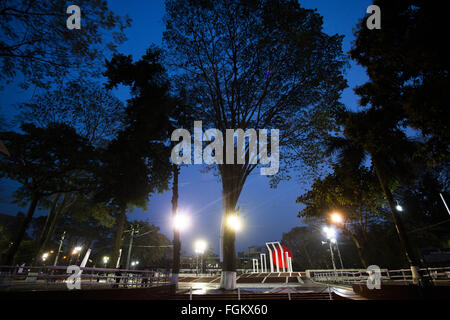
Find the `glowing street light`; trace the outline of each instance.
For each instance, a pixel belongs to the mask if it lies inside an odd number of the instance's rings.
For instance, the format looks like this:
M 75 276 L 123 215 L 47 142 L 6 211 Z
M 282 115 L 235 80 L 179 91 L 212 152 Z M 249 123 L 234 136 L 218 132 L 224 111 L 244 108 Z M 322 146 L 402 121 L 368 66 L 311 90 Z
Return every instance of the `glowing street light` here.
M 330 217 L 331 222 L 337 224 L 341 224 L 345 221 L 344 220 L 341 214 L 340 214 L 336 212 L 334 213 L 332 213 Z
M 403 207 L 399 204 L 397 203 L 396 207 L 395 207 L 397 211 L 402 212 L 403 211 Z
M 230 214 L 227 219 L 227 223 L 228 227 L 229 227 L 235 231 L 239 231 L 241 229 L 242 225 L 241 220 L 237 215 L 233 214 Z
M 78 255 L 76 259 L 76 262 L 78 262 L 78 260 L 79 260 L 82 248 L 82 246 L 78 246 L 74 247 L 74 248 L 72 252 L 72 255 L 69 263 L 71 263 L 72 259 L 72 257 L 78 253 Z
M 177 212 L 177 214 L 173 217 L 173 221 L 172 221 L 174 229 L 180 231 L 184 230 L 190 226 L 190 220 L 188 216 L 182 212 Z
M 201 266 L 203 266 L 203 255 L 207 247 L 207 242 L 204 240 L 197 240 L 194 245 L 194 249 L 196 254 L 197 254 L 197 274 L 199 273 L 198 256 L 201 255 Z
M 139 261 L 132 261 L 131 264 L 132 267 L 136 267 L 139 263 Z
M 108 263 L 110 258 L 108 256 L 104 256 L 103 258 L 103 262 L 106 268 L 107 263 Z
M 206 241 L 202 240 L 197 240 L 195 243 L 194 248 L 195 246 L 195 253 L 202 254 L 204 253 L 207 247 L 207 245 Z
M 42 258 L 43 261 L 46 261 L 47 257 L 48 259 L 49 253 L 43 253 Z
M 72 252 L 72 254 L 76 254 L 80 252 L 82 249 L 82 247 L 80 246 L 78 246 L 74 248 Z
M 336 237 L 336 230 L 332 227 L 325 226 L 323 229 L 323 230 L 326 235 L 327 239 L 332 239 Z

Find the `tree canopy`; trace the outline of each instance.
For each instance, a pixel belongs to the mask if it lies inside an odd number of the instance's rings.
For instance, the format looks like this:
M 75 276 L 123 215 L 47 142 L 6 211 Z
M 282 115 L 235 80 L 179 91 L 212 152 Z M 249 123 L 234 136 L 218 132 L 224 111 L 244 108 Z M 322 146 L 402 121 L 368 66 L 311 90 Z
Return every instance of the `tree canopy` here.
M 106 1 L 92 0 L 83 0 L 76 2 L 81 11 L 81 30 L 71 30 L 67 28 L 66 21 L 69 16 L 66 12 L 69 5 L 65 0 L 6 0 L 0 2 L 0 71 L 0 81 L 8 82 L 20 75 L 24 77 L 21 83 L 25 88 L 31 85 L 39 87 L 49 87 L 54 79 L 63 77 L 97 76 L 108 51 L 115 51 L 116 45 L 125 41 L 124 29 L 130 25 L 130 19 L 116 14 L 109 9 Z

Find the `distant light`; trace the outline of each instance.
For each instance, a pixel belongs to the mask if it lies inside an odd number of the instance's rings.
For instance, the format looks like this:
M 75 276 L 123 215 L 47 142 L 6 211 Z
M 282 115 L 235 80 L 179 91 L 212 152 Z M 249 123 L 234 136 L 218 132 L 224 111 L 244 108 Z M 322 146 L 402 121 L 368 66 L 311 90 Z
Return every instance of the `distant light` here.
M 52 250 L 49 252 L 52 254 L 55 252 Z
M 195 253 L 199 254 L 203 254 L 205 251 L 207 247 L 207 242 L 204 240 L 197 240 L 194 245 Z
M 82 249 L 82 247 L 80 246 L 78 246 L 74 248 L 72 254 L 75 254 L 81 251 Z
M 241 224 L 241 220 L 237 215 L 233 214 L 231 215 L 229 215 L 227 219 L 227 225 L 232 229 L 235 231 L 239 231 L 240 230 L 242 225 Z
M 334 228 L 330 227 L 324 227 L 323 230 L 326 235 L 327 239 L 332 239 L 336 237 L 336 230 Z
M 109 257 L 108 256 L 104 256 L 103 259 L 104 264 L 108 263 L 109 259 Z
M 336 224 L 339 224 L 343 223 L 344 219 L 343 219 L 342 215 L 336 212 L 332 214 L 331 217 L 330 216 L 332 222 Z
M 396 210 L 400 212 L 404 211 L 403 210 L 403 207 L 401 205 L 397 204 L 396 206 Z
M 49 253 L 43 253 L 42 258 L 43 262 L 44 261 L 48 258 Z
M 190 223 L 189 217 L 186 214 L 179 212 L 174 216 L 173 221 L 173 225 L 174 229 L 181 231 L 184 230 L 189 227 Z
M 330 238 L 331 243 L 336 243 L 337 242 L 336 238 L 332 238 L 331 240 Z

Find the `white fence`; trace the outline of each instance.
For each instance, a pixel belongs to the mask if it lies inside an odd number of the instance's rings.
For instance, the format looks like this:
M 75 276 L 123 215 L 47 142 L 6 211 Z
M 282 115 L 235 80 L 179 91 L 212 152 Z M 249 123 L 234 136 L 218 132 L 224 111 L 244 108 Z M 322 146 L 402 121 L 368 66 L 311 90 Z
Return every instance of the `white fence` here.
M 167 272 L 161 272 L 150 270 L 134 270 L 80 267 L 81 272 L 80 277 L 81 289 L 108 288 L 126 288 L 147 287 L 155 285 L 170 283 L 170 274 Z M 16 288 L 33 289 L 67 289 L 67 285 L 69 278 L 74 273 L 67 273 L 67 266 L 26 266 L 22 267 L 16 266 L 0 266 L 0 290 L 7 290 Z
M 354 283 L 365 283 L 369 275 L 366 269 L 344 269 L 340 270 L 306 270 L 306 277 L 316 282 L 331 283 L 353 284 Z M 380 269 L 381 273 L 381 277 L 380 278 L 382 282 L 399 282 L 408 283 L 412 282 L 412 276 L 411 269 L 402 269 L 396 270 Z M 432 281 L 450 281 L 450 267 L 442 267 L 438 268 L 426 268 L 420 269 L 421 276 Z

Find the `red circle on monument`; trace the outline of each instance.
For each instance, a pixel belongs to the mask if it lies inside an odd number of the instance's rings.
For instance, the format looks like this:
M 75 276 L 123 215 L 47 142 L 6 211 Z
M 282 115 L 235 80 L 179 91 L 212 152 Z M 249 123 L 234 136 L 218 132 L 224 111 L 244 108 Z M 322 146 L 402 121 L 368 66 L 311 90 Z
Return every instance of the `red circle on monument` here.
M 282 251 L 281 251 L 279 246 L 275 244 L 276 252 L 272 251 L 272 259 L 274 266 L 278 266 L 280 268 L 287 268 L 286 255 L 286 251 L 288 255 L 292 262 L 292 254 L 290 250 L 284 245 L 281 245 L 281 247 Z

